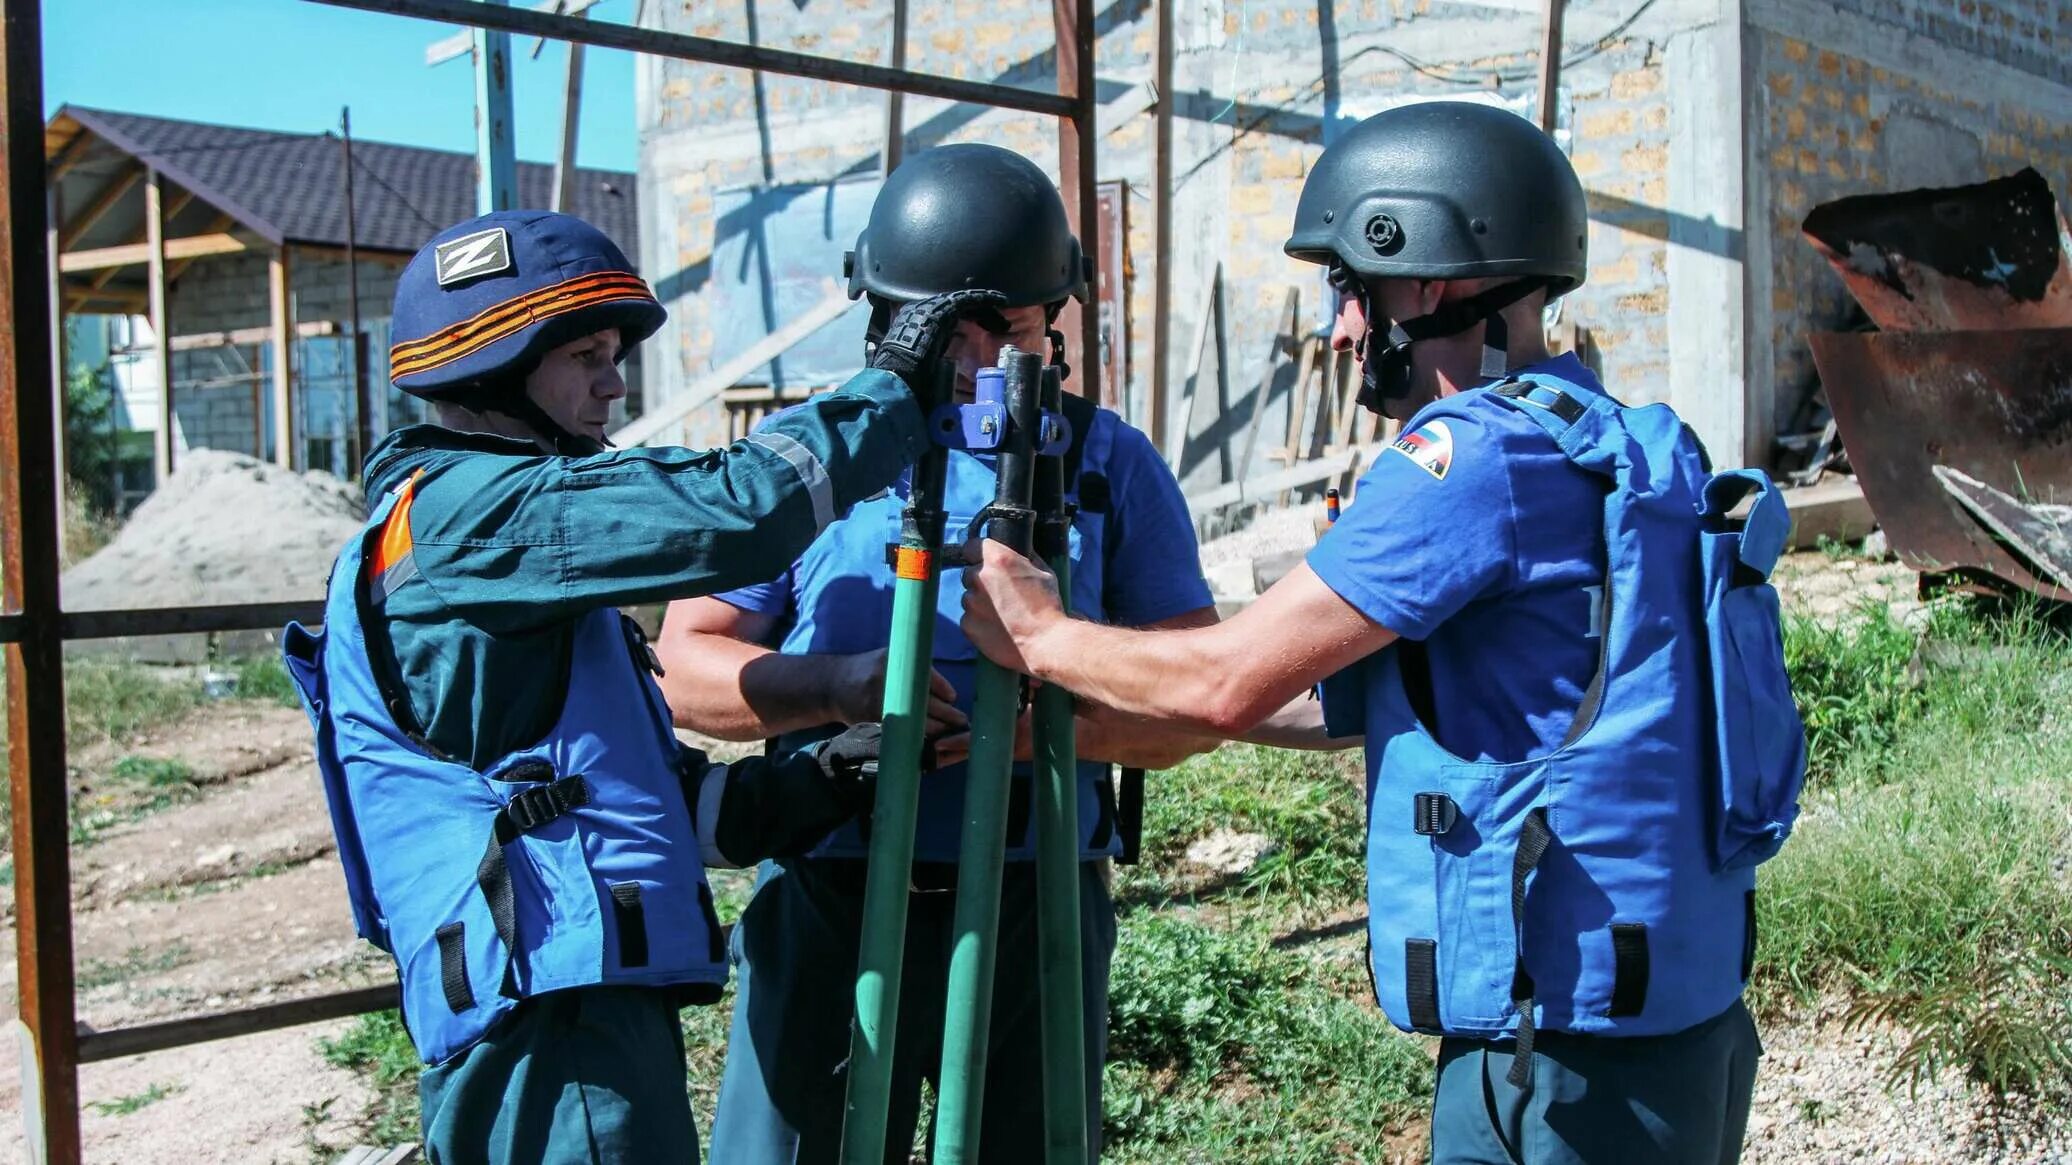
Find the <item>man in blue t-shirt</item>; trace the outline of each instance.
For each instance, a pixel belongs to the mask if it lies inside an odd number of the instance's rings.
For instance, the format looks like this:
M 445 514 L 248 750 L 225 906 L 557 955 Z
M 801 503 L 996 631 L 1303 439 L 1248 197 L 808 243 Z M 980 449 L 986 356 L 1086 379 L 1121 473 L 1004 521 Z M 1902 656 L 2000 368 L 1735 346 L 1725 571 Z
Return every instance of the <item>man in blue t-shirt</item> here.
M 722 738 L 799 744 L 880 716 L 894 581 L 884 548 L 898 541 L 907 482 L 852 507 L 774 581 L 672 606 L 657 646 L 668 673 L 663 683 L 679 725 Z M 714 1160 L 755 1165 L 837 1159 L 869 839 L 851 822 L 805 858 L 767 863 L 733 940 L 739 990 L 712 1143 Z M 1088 270 L 1054 185 L 1027 159 L 990 145 L 950 145 L 915 154 L 887 179 L 851 260 L 851 292 L 870 295 L 874 341 L 898 306 L 946 289 L 983 285 L 1008 297 L 990 326 L 967 320 L 949 343 L 963 399 L 970 400 L 976 369 L 994 363 L 1003 345 L 1061 356 L 1051 325 L 1069 298 L 1087 294 Z M 1186 628 L 1215 622 L 1190 517 L 1176 482 L 1145 436 L 1109 411 L 1088 409 L 1086 431 L 1075 435 L 1071 552 L 1075 611 L 1130 627 Z M 988 1161 L 1040 1161 L 1043 1147 L 1030 771 L 1018 765 L 1010 813 L 982 1137 Z M 923 780 L 900 1007 L 888 1161 L 906 1162 L 923 1078 L 934 1079 L 939 1063 L 963 797 L 963 765 L 951 764 Z M 1121 846 L 1107 764 L 1159 769 L 1214 743 L 1198 734 L 1130 727 L 1082 714 L 1080 792 L 1088 1159 L 1098 1155 L 1109 963 L 1116 925 L 1103 865 Z M 961 751 L 978 655 L 958 629 L 963 572 L 942 574 L 928 730 L 949 757 Z M 996 488 L 992 458 L 953 451 L 947 473 L 945 544 L 959 543 Z
M 1702 821 L 1702 695 L 1644 690 L 1608 674 L 1696 676 L 1696 507 L 1663 507 L 1638 520 L 1651 496 L 1689 500 L 1705 478 L 1701 449 L 1662 409 L 1636 422 L 1573 356 L 1549 357 L 1538 321 L 1545 302 L 1582 282 L 1587 221 L 1582 187 L 1559 148 L 1526 121 L 1494 107 L 1440 101 L 1394 109 L 1361 123 L 1327 150 L 1307 177 L 1287 252 L 1327 266 L 1345 302 L 1337 335 L 1362 359 L 1361 403 L 1405 422 L 1402 434 L 1369 468 L 1351 505 L 1300 567 L 1233 619 L 1211 627 L 1150 635 L 1063 617 L 1043 567 L 990 543 L 967 578 L 965 631 L 989 658 L 1124 713 L 1234 736 L 1322 680 L 1327 719 L 1361 724 L 1368 756 L 1370 921 L 1377 992 L 1398 1026 L 1443 1034 L 1433 1117 L 1435 1163 L 1728 1163 L 1738 1159 L 1760 1045 L 1739 995 L 1754 944 L 1735 892 L 1731 910 L 1714 910 L 1735 875 L 1716 875 L 1700 857 L 1661 875 L 1711 892 L 1698 911 L 1663 893 L 1637 909 L 1667 911 L 1656 930 L 1618 913 L 1599 887 L 1657 873 L 1640 855 L 1659 845 L 1696 853 Z M 1569 802 L 1549 813 L 1549 774 L 1579 775 L 1653 812 L 1647 818 Z M 1681 926 L 1730 943 L 1743 969 L 1700 966 L 1666 935 Z M 1600 463 L 1582 447 L 1606 432 L 1647 434 Z M 1606 589 L 1617 579 L 1626 598 L 1669 596 L 1653 608 L 1612 607 Z M 1667 1004 L 1664 1027 L 1642 1035 L 1632 1018 Z M 1684 799 L 1621 784 L 1658 779 Z M 1609 970 L 1593 981 L 1579 969 L 1598 956 Z

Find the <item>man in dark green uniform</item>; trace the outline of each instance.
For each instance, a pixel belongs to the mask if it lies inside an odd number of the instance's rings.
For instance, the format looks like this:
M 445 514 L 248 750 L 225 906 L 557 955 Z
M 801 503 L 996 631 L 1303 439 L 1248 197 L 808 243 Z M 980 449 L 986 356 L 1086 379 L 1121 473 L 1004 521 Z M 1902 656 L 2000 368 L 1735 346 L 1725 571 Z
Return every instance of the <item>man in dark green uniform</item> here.
M 618 362 L 662 322 L 664 311 L 609 239 L 579 219 L 541 212 L 498 212 L 443 231 L 412 262 L 398 283 L 391 374 L 397 387 L 434 402 L 439 423 L 395 432 L 368 459 L 369 525 L 339 557 L 321 636 L 292 627 L 283 646 L 316 726 L 319 755 L 359 932 L 397 957 L 407 1024 L 426 1064 L 420 1087 L 428 1155 L 433 1162 L 695 1162 L 677 1007 L 717 998 L 727 967 L 700 861 L 736 865 L 805 849 L 868 802 L 866 763 L 876 755 L 873 724 L 806 752 L 719 767 L 674 740 L 644 637 L 613 608 L 711 593 L 777 576 L 847 507 L 889 485 L 924 445 L 924 420 L 902 378 L 931 362 L 960 313 L 998 299 L 976 290 L 915 305 L 895 322 L 887 353 L 849 383 L 727 450 L 606 449 L 607 411 L 625 391 Z

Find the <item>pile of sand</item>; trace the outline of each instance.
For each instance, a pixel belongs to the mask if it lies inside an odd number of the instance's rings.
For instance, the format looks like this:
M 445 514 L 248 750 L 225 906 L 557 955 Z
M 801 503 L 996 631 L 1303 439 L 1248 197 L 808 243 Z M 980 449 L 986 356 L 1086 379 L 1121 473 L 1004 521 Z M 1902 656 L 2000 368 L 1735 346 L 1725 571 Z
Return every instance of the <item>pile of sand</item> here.
M 322 599 L 334 557 L 362 523 L 363 503 L 358 488 L 321 471 L 300 474 L 239 454 L 210 450 L 184 452 L 170 478 L 141 505 L 107 547 L 62 574 L 61 602 L 73 611 Z

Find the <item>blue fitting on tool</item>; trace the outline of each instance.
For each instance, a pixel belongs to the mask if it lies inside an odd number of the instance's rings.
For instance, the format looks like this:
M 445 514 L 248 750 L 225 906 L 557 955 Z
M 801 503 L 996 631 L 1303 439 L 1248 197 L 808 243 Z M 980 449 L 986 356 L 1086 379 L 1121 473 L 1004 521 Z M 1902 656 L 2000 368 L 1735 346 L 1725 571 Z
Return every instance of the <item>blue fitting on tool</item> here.
M 1005 371 L 997 367 L 983 367 L 976 372 L 976 402 L 968 404 L 947 404 L 936 407 L 930 414 L 931 439 L 939 446 L 977 453 L 994 451 L 1000 448 L 1004 440 L 1007 417 L 1004 395 Z M 1072 431 L 1069 421 L 1057 413 L 1044 412 L 1036 452 L 1041 456 L 1061 456 L 1071 445 Z

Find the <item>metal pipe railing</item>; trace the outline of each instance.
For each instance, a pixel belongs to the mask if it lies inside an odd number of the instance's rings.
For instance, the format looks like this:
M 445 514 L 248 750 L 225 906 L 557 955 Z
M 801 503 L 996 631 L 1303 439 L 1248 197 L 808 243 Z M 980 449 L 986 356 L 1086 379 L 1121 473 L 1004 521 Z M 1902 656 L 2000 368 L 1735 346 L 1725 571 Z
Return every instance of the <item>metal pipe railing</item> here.
M 64 612 L 58 590 L 57 492 L 63 479 L 56 458 L 57 403 L 49 389 L 54 312 L 50 282 L 40 0 L 0 0 L 0 107 L 4 107 L 5 211 L 0 213 L 7 279 L 0 287 L 0 578 L 4 582 L 0 635 L 6 653 L 20 1013 L 35 1058 L 23 1083 L 23 1115 L 32 1156 L 49 1165 L 77 1165 L 80 1159 L 77 1078 L 78 1064 L 393 1007 L 394 987 L 368 988 L 97 1032 L 77 1027 L 70 905 L 69 834 L 66 805 L 62 646 L 65 640 L 276 629 L 291 620 L 319 620 L 321 601 Z M 1047 92 L 464 0 L 307 0 L 330 6 L 415 18 L 1052 116 L 1062 119 L 1061 160 L 1082 234 L 1097 230 L 1092 0 L 1054 0 L 1057 28 L 1073 32 L 1059 43 L 1059 92 Z M 1098 307 L 1085 309 L 1081 367 L 1099 376 Z

